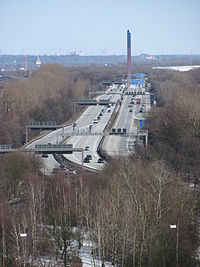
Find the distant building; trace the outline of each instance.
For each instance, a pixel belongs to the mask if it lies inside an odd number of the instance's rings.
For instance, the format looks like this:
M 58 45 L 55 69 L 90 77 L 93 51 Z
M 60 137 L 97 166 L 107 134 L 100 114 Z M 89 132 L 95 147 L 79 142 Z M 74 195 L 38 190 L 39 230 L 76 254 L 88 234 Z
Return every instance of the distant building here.
M 74 56 L 83 56 L 84 55 L 83 51 L 74 51 L 69 53 L 71 54 L 69 55 Z

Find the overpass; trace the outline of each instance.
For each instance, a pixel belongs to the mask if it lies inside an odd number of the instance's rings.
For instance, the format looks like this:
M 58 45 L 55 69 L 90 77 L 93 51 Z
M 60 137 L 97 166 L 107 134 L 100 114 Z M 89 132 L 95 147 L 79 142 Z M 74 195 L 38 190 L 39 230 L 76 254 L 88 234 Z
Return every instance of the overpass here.
M 101 94 L 108 95 L 120 95 L 123 93 L 119 92 L 112 92 L 98 91 L 94 92 L 96 91 L 92 91 L 90 92 L 89 93 L 89 100 L 91 97 L 91 95 L 103 95 Z
M 74 103 L 77 105 L 84 105 L 91 106 L 100 105 L 104 105 L 115 104 L 116 102 L 105 99 L 102 99 L 98 101 L 99 100 L 93 99 L 82 99 L 84 100 L 80 100 Z M 109 93 L 108 95 L 110 95 Z
M 52 144 L 48 143 L 50 144 L 38 144 L 33 148 L 12 148 L 12 145 L 8 144 L 2 145 L 0 145 L 0 153 L 19 152 L 29 152 L 49 154 L 55 154 L 53 153 L 62 154 L 71 154 L 74 152 L 80 152 L 84 149 L 80 148 L 73 148 L 73 145 L 71 144 Z
M 41 144 L 35 145 L 35 148 L 26 148 L 12 149 L 12 147 L 9 143 L 8 145 L 0 145 L 0 154 L 10 153 L 17 152 L 29 153 L 48 154 L 73 154 L 73 152 L 77 152 L 81 153 L 81 160 L 82 170 L 84 166 L 84 149 L 82 148 L 73 148 L 73 145 L 71 144 Z

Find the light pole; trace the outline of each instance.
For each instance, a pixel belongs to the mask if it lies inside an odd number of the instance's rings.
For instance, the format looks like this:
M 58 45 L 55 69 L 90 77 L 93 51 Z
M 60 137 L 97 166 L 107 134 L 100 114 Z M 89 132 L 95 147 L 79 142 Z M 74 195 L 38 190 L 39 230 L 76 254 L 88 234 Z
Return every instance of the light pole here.
M 176 226 L 176 224 L 170 224 L 170 229 L 176 229 L 176 267 L 180 266 L 179 265 L 179 222 Z
M 25 233 L 19 233 L 18 235 L 22 241 L 21 246 L 22 251 L 20 254 L 20 247 L 19 245 L 18 252 L 18 256 L 20 261 L 20 267 L 21 267 L 21 266 L 26 267 L 26 252 L 27 254 L 26 247 L 26 240 L 25 240 L 27 237 L 27 233 L 23 232 Z M 21 257 L 20 255 L 22 252 L 22 260 L 21 262 Z

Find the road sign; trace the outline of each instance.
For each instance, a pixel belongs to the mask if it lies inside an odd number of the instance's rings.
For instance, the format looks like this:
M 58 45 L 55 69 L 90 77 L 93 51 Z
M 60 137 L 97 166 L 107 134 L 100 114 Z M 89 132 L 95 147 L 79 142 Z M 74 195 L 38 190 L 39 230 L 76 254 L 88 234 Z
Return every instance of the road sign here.
M 145 82 L 143 79 L 132 79 L 131 81 L 131 85 L 142 85 L 143 86 Z
M 140 130 L 146 123 L 146 119 L 142 118 L 144 119 L 140 119 Z
M 135 76 L 137 78 L 145 78 L 145 73 L 136 73 Z
M 140 130 L 143 126 L 143 121 L 144 120 L 140 119 Z

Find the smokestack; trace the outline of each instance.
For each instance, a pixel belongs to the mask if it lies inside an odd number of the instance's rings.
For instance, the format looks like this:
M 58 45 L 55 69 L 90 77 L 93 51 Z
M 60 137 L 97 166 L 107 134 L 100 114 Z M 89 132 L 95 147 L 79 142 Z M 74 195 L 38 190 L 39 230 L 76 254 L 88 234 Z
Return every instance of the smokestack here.
M 129 84 L 131 81 L 131 34 L 128 29 L 127 34 L 127 80 Z
M 27 55 L 25 50 L 24 63 L 24 69 L 27 70 Z

